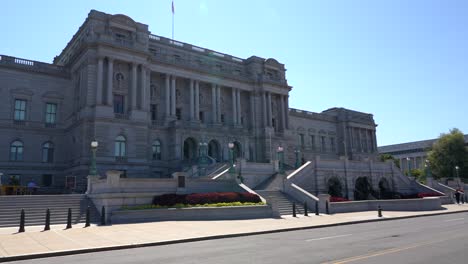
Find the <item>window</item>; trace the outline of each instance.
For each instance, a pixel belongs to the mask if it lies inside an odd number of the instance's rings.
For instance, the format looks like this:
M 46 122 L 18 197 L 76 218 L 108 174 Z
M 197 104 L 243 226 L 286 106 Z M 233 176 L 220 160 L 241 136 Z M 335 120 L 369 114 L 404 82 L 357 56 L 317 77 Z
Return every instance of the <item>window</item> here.
M 50 174 L 43 174 L 42 177 L 42 185 L 46 187 L 48 187 L 52 185 L 52 175 Z
M 122 95 L 114 95 L 114 113 L 120 114 L 124 114 L 124 96 Z
M 116 137 L 115 142 L 115 151 L 114 156 L 117 157 L 125 157 L 126 155 L 126 140 L 124 136 L 120 135 L 121 136 Z
M 26 116 L 26 100 L 16 99 L 15 101 L 14 116 L 14 120 L 22 121 L 25 120 Z
M 300 140 L 301 149 L 302 148 L 306 147 L 305 146 L 304 138 L 304 134 L 299 134 Z
M 327 137 L 323 136 L 321 138 L 321 150 L 322 152 L 326 152 L 326 138 Z
M 22 161 L 23 159 L 23 143 L 20 141 L 15 141 L 11 143 L 10 148 L 10 160 L 13 161 Z
M 46 124 L 55 124 L 56 122 L 57 104 L 51 103 L 47 103 L 46 106 L 45 120 Z
M 42 145 L 42 162 L 46 162 L 49 163 L 53 162 L 54 147 L 52 143 L 51 142 L 47 142 Z
M 331 137 L 330 140 L 330 147 L 332 152 L 335 152 L 336 148 L 335 150 L 335 138 Z
M 199 119 L 203 124 L 204 122 L 204 112 L 200 111 L 199 114 Z
M 152 145 L 152 159 L 155 160 L 161 160 L 161 142 L 159 140 L 155 140 Z
M 66 176 L 65 184 L 65 188 L 68 189 L 75 189 L 76 187 L 76 176 Z
M 274 118 L 272 118 L 272 127 L 276 129 L 276 119 Z
M 315 140 L 315 135 L 310 135 L 311 145 L 311 147 L 314 151 L 316 147 Z
M 153 120 L 153 121 L 157 119 L 157 105 L 155 104 L 151 104 L 150 106 L 151 116 L 151 120 Z
M 176 111 L 176 116 L 177 120 L 181 120 L 182 116 L 181 117 L 182 113 L 181 115 L 182 111 L 181 108 L 177 108 Z
M 220 118 L 221 116 L 220 120 L 221 118 L 221 123 L 224 123 L 225 122 L 225 118 L 224 114 L 221 114 Z
M 16 174 L 11 174 L 13 175 L 9 175 L 8 180 L 8 185 L 11 185 L 16 186 L 21 185 L 21 176 Z

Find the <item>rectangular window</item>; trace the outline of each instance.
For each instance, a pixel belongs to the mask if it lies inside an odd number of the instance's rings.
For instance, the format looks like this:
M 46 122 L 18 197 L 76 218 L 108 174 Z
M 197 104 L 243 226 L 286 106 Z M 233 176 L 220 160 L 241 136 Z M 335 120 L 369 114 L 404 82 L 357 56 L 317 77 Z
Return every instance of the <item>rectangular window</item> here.
M 181 120 L 182 116 L 182 109 L 180 108 L 176 108 L 176 116 L 177 120 Z
M 44 187 L 48 187 L 52 185 L 52 175 L 50 174 L 43 174 L 42 177 L 42 184 Z
M 153 121 L 157 119 L 157 105 L 155 104 L 151 104 L 150 108 L 152 109 L 150 109 L 151 113 L 151 120 L 153 120 Z
M 124 114 L 124 96 L 122 95 L 114 95 L 114 113 L 120 114 Z
M 331 151 L 334 152 L 335 152 L 336 148 L 335 150 L 335 138 L 331 137 L 330 139 L 330 143 Z
M 327 137 L 323 136 L 321 138 L 321 150 L 322 152 L 326 152 L 326 138 Z
M 25 120 L 26 114 L 26 105 L 27 101 L 26 100 L 16 99 L 15 101 L 14 116 L 14 120 L 23 121 Z
M 276 131 L 276 119 L 274 118 L 272 118 L 272 126 Z
M 311 145 L 311 147 L 314 151 L 316 147 L 315 140 L 315 135 L 310 135 Z
M 47 103 L 46 106 L 45 120 L 46 124 L 54 124 L 56 123 L 57 105 L 58 104 L 51 103 Z
M 225 122 L 225 118 L 224 114 L 221 114 L 221 118 L 219 119 L 221 119 L 221 123 L 224 123 Z
M 65 187 L 67 189 L 75 189 L 76 187 L 76 176 L 66 176 Z
M 21 185 L 21 176 L 17 174 L 11 174 L 10 176 L 9 174 L 8 181 L 8 185 L 17 186 Z
M 299 134 L 300 138 L 300 144 L 303 149 L 305 146 L 304 134 Z
M 200 111 L 199 114 L 199 119 L 201 123 L 204 123 L 204 112 Z

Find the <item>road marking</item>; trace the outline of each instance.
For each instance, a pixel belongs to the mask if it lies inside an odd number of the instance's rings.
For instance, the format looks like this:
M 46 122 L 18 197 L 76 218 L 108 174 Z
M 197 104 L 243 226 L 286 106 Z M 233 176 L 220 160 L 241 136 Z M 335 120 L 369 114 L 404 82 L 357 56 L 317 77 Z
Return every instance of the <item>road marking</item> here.
M 334 236 L 324 237 L 311 239 L 305 240 L 307 242 L 321 240 L 330 239 L 342 237 L 350 236 L 353 234 L 343 234 L 345 235 L 340 235 Z
M 464 218 L 458 218 L 456 219 L 445 220 L 442 222 L 448 222 L 455 221 L 464 220 Z
M 394 248 L 375 252 L 356 256 L 343 259 L 330 262 L 326 262 L 322 264 L 343 264 L 356 261 L 370 258 L 384 255 L 388 254 L 395 253 L 420 247 L 427 245 L 434 244 L 447 241 L 449 240 L 456 239 L 463 237 L 464 236 L 458 236 L 454 237 L 440 240 L 422 243 L 410 245 L 410 246 L 399 248 Z

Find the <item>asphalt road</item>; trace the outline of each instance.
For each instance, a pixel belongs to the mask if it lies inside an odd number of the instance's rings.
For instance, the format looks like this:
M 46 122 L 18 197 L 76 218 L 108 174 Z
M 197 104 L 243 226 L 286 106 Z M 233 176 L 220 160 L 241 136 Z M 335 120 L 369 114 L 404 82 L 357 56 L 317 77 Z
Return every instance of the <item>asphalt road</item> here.
M 440 264 L 447 263 L 468 263 L 468 213 L 459 213 L 439 216 L 432 216 L 399 220 L 350 225 L 326 228 L 233 238 L 151 247 L 58 257 L 20 261 L 11 263 L 57 264 L 65 263 L 69 264 L 80 263 L 92 264 L 149 263 L 201 263 L 205 264 L 238 263 L 289 263 L 377 263 L 381 264 L 408 263 Z

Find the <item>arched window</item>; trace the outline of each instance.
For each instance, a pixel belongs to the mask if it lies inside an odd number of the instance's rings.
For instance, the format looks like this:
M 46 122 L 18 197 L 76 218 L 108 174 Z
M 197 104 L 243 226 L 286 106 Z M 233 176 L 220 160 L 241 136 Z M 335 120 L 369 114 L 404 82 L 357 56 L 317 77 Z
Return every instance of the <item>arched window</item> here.
M 42 146 L 42 162 L 46 162 L 50 163 L 53 162 L 54 146 L 51 142 L 45 142 Z
M 125 157 L 126 155 L 126 140 L 124 136 L 120 135 L 115 138 L 115 151 L 114 156 L 117 157 Z
M 10 146 L 10 160 L 13 161 L 22 161 L 23 159 L 23 151 L 24 147 L 22 142 L 17 140 L 13 142 L 12 142 Z
M 152 159 L 155 160 L 161 160 L 161 142 L 159 140 L 155 140 L 152 145 Z

